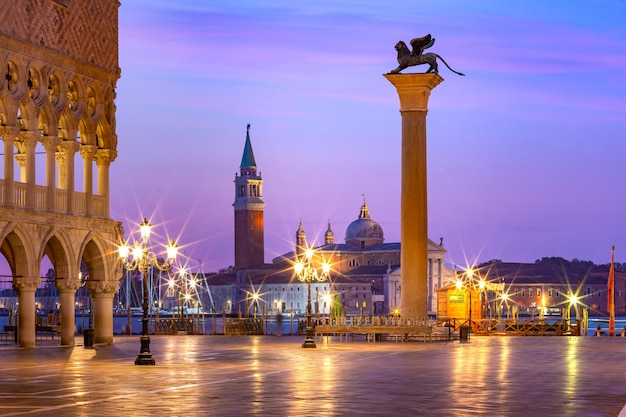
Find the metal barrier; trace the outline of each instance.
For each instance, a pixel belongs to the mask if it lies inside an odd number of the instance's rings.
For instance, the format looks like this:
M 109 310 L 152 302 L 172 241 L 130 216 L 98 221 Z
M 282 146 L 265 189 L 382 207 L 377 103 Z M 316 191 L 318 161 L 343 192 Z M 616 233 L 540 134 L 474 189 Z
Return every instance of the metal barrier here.
M 410 340 L 421 340 L 425 341 L 442 340 L 448 340 L 449 334 L 445 332 L 437 331 L 433 328 L 433 322 L 426 318 L 404 318 L 392 316 L 355 316 L 350 318 L 345 317 L 318 319 L 314 322 L 315 326 L 314 331 L 316 336 L 338 335 L 342 342 L 344 335 L 347 342 L 348 336 L 361 335 L 365 335 L 367 340 L 376 341 L 386 337 L 401 341 Z
M 192 335 L 198 333 L 194 318 L 156 318 L 153 323 L 154 325 L 154 334 L 176 334 L 183 333 Z
M 264 318 L 226 318 L 224 324 L 224 331 L 225 335 L 261 335 L 265 334 L 264 330 L 265 330 L 264 322 Z
M 550 321 L 544 319 L 534 320 L 504 319 L 493 318 L 487 319 L 470 320 L 465 318 L 446 318 L 437 320 L 438 324 L 460 333 L 463 328 L 471 329 L 471 332 L 477 335 L 502 335 L 525 336 L 577 336 L 581 334 L 581 325 L 578 320 L 574 325 L 568 320 L 559 319 Z

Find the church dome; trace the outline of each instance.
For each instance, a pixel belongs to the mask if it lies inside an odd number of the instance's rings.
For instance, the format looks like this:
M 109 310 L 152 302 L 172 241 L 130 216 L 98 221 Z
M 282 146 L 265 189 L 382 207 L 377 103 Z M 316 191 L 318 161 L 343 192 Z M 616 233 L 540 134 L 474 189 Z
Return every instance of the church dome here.
M 346 235 L 345 239 L 346 243 L 356 246 L 364 247 L 379 243 L 383 243 L 384 239 L 383 229 L 379 224 L 370 217 L 369 210 L 364 199 L 359 216 L 359 218 L 351 223 L 346 230 Z

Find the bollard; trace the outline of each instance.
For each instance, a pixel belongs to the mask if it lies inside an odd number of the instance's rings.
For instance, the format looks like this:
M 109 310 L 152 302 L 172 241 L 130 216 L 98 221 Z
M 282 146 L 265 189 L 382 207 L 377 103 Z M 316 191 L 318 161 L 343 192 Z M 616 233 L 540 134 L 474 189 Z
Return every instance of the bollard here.
M 94 329 L 92 328 L 86 328 L 88 329 L 84 329 L 83 333 L 84 339 L 84 348 L 92 348 L 94 345 Z
M 469 326 L 461 326 L 460 329 L 460 342 L 465 343 L 469 342 Z

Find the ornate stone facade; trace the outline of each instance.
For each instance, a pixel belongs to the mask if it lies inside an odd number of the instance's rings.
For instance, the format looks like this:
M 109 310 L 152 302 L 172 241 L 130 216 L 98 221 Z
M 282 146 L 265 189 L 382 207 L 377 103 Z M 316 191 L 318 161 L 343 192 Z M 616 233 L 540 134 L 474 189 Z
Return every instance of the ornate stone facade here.
M 120 75 L 118 63 L 118 8 L 120 4 L 117 0 L 82 1 L 68 0 L 14 0 L 11 5 L 0 9 L 0 134 L 4 146 L 3 176 L 0 182 L 0 251 L 10 266 L 13 285 L 19 297 L 19 342 L 21 346 L 35 346 L 34 290 L 39 283 L 42 257 L 47 256 L 53 264 L 56 284 L 61 293 L 61 344 L 74 344 L 74 298 L 81 261 L 86 264 L 92 285 L 88 285 L 95 299 L 96 344 L 113 342 L 112 298 L 118 287 L 119 267 L 114 250 L 120 236 L 120 224 L 109 218 L 109 165 L 117 157 L 117 138 L 115 130 L 115 88 Z M 37 169 L 45 171 L 45 184 L 37 184 Z M 76 190 L 75 177 L 82 178 L 82 190 Z M 82 164 L 75 164 L 75 158 L 82 158 Z

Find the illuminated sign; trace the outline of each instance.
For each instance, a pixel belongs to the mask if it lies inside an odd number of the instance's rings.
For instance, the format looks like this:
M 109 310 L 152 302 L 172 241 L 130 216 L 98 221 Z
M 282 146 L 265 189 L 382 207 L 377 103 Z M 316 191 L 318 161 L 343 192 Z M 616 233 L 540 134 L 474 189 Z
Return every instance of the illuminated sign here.
M 463 292 L 451 292 L 449 295 L 449 299 L 450 303 L 465 303 L 465 296 Z

